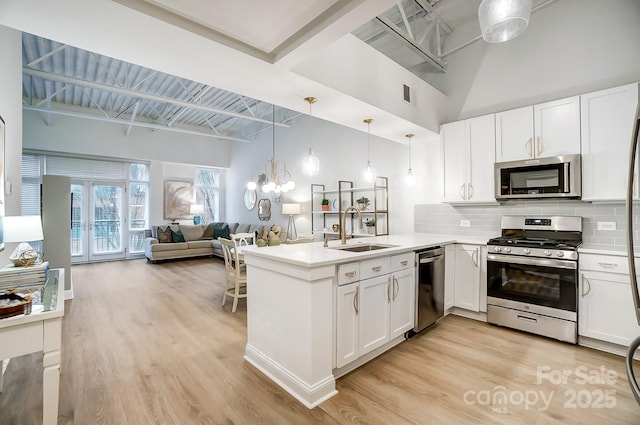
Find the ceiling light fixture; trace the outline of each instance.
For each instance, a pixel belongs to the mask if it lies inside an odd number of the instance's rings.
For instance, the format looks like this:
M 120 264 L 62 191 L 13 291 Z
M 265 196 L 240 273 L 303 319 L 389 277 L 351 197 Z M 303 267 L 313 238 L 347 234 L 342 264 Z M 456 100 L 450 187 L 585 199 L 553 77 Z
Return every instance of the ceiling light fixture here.
M 416 178 L 412 171 L 411 160 L 411 139 L 416 135 L 412 134 L 407 134 L 405 135 L 409 140 L 409 166 L 407 175 L 405 177 L 405 182 L 408 187 L 414 187 L 416 183 Z
M 374 120 L 369 118 L 362 121 L 367 124 L 367 153 L 368 151 L 367 160 L 367 165 L 363 172 L 363 177 L 367 183 L 373 184 L 376 179 L 376 170 L 372 167 L 370 157 L 370 125 Z
M 499 43 L 511 40 L 524 32 L 528 25 L 532 4 L 532 0 L 482 0 L 478 10 L 478 17 L 483 39 L 490 43 Z
M 285 193 L 295 188 L 295 184 L 291 177 L 291 173 L 287 170 L 285 160 L 276 160 L 275 153 L 275 105 L 272 105 L 272 155 L 271 159 L 265 162 L 265 171 L 258 174 L 257 180 L 251 181 L 247 184 L 247 189 L 252 190 L 256 190 L 259 183 L 261 191 L 268 194 L 272 194 L 275 202 L 280 202 L 281 193 Z
M 318 100 L 314 97 L 307 97 L 303 99 L 309 103 L 309 115 L 310 119 L 309 134 L 309 144 L 308 155 L 304 157 L 302 162 L 303 174 L 307 176 L 313 176 L 318 175 L 319 171 L 319 159 L 313 155 L 311 144 L 312 136 L 312 122 L 311 105 Z

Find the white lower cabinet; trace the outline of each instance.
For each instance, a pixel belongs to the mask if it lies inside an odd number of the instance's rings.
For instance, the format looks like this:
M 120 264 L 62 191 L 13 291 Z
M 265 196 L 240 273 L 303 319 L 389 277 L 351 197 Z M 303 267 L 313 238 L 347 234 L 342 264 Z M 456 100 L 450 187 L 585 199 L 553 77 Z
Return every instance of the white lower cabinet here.
M 578 335 L 626 346 L 636 337 L 640 335 L 640 330 L 635 317 L 626 257 L 619 256 L 580 254 L 580 260 L 578 322 Z
M 455 264 L 456 266 L 455 258 L 456 244 L 445 245 L 445 286 L 444 305 L 445 315 L 452 308 L 455 306 Z
M 487 279 L 483 275 L 483 268 L 480 262 L 484 256 L 482 251 L 487 248 L 483 245 L 479 245 L 455 244 L 454 291 L 454 306 L 460 308 L 472 311 L 479 312 L 481 304 L 480 300 L 481 290 L 481 283 Z
M 356 360 L 360 357 L 382 346 L 413 328 L 415 307 L 415 277 L 414 252 L 386 258 L 385 264 L 391 260 L 391 264 L 404 264 L 404 268 L 390 272 L 388 268 L 386 274 L 350 283 L 337 287 L 336 312 L 336 367 L 340 368 Z M 360 265 L 359 276 L 366 276 L 369 269 L 377 268 L 374 259 L 348 265 L 352 270 L 355 264 Z

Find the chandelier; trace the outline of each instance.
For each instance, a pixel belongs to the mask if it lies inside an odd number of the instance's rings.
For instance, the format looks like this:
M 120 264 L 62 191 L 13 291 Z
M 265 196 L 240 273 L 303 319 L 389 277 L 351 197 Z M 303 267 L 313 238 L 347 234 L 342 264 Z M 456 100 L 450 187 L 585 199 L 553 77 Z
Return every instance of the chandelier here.
M 272 156 L 270 160 L 265 161 L 265 167 L 264 172 L 259 172 L 256 179 L 247 183 L 247 190 L 256 190 L 259 186 L 261 191 L 267 194 L 272 194 L 276 203 L 280 198 L 281 194 L 295 189 L 295 184 L 291 177 L 290 172 L 286 169 L 286 164 L 284 160 L 277 160 L 275 156 L 275 105 L 272 105 Z

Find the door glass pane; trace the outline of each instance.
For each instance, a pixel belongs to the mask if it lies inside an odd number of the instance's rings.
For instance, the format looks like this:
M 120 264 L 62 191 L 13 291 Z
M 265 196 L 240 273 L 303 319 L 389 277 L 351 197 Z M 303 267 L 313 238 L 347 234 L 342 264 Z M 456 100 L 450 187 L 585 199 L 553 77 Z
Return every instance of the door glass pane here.
M 122 252 L 122 239 L 120 223 L 121 217 L 122 188 L 118 186 L 102 185 L 94 185 L 94 223 L 93 252 L 96 254 L 105 253 Z
M 74 256 L 82 255 L 84 252 L 83 248 L 84 234 L 84 230 L 82 227 L 82 213 L 83 191 L 83 185 L 73 184 L 71 186 L 72 207 L 71 214 L 71 255 Z
M 144 231 L 137 231 L 129 232 L 129 249 L 131 254 L 144 252 L 144 235 L 145 237 Z

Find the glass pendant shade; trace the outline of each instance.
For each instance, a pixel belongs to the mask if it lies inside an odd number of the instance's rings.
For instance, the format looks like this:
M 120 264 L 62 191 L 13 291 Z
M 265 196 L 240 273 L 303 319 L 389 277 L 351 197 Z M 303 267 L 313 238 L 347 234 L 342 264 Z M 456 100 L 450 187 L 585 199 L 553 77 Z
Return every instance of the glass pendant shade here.
M 416 177 L 413 173 L 411 168 L 409 168 L 408 171 L 407 175 L 405 177 L 405 184 L 409 187 L 415 187 L 416 183 Z
M 372 167 L 371 162 L 372 161 L 367 161 L 367 165 L 362 174 L 364 179 L 367 183 L 374 183 L 376 179 L 377 174 L 375 168 Z
M 528 25 L 532 4 L 532 0 L 482 0 L 478 10 L 478 18 L 483 39 L 490 43 L 498 43 L 507 41 L 512 39 L 524 32 Z
M 311 148 L 308 149 L 308 155 L 303 158 L 302 162 L 303 174 L 307 176 L 313 176 L 318 175 L 319 171 L 319 159 L 313 155 L 313 152 Z

